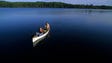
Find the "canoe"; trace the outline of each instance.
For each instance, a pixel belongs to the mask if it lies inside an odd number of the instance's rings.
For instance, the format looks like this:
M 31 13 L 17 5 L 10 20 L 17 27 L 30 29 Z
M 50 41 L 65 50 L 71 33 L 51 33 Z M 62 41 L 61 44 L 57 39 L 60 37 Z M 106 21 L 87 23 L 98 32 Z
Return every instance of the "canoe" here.
M 35 36 L 32 38 L 33 46 L 34 46 L 39 42 L 42 40 L 49 34 L 50 28 L 47 30 L 48 31 L 43 34 L 39 36 Z

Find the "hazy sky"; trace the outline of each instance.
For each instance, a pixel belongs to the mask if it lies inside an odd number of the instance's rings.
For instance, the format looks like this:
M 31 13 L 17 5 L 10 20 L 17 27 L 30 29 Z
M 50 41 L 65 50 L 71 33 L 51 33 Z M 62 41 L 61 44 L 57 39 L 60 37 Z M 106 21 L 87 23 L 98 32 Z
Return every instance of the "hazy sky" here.
M 19 1 L 34 1 L 32 2 L 39 1 L 48 1 L 53 2 L 51 1 L 62 2 L 75 4 L 88 4 L 101 5 L 111 5 L 112 7 L 112 0 L 4 0 L 7 1 L 14 1 L 12 2 Z

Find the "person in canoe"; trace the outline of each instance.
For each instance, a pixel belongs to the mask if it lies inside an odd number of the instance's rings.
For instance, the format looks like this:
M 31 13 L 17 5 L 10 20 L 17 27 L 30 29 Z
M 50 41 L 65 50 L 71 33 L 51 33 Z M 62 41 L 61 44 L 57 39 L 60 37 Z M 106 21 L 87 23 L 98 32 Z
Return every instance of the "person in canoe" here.
M 40 33 L 44 33 L 44 29 L 42 28 L 40 28 Z
M 50 27 L 48 23 L 46 23 L 45 27 L 45 31 L 46 29 L 47 31 L 51 28 Z
M 45 28 L 40 28 L 40 33 L 44 33 L 43 34 L 47 32 L 50 28 L 49 24 L 47 22 L 45 25 Z

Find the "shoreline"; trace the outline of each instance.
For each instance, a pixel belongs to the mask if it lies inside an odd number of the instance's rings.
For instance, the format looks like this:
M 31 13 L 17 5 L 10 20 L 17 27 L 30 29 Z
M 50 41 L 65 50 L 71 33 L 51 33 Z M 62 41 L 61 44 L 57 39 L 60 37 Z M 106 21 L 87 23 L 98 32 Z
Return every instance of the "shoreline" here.
M 90 4 L 90 5 L 76 4 L 71 4 L 60 2 L 10 2 L 4 1 L 0 1 L 0 8 L 67 8 L 71 9 L 69 8 L 83 9 L 108 9 L 112 10 L 112 6 L 102 5 L 96 5 Z
M 32 7 L 14 7 L 11 9 L 15 9 L 13 8 L 17 9 L 21 8 L 25 9 L 29 8 L 30 10 L 30 8 L 35 9 L 90 9 L 91 10 L 95 8 L 38 8 L 34 7 L 36 8 Z M 0 9 L 5 8 L 3 9 L 12 8 L 10 7 L 0 7 Z M 112 10 L 112 9 L 94 9 L 97 10 Z

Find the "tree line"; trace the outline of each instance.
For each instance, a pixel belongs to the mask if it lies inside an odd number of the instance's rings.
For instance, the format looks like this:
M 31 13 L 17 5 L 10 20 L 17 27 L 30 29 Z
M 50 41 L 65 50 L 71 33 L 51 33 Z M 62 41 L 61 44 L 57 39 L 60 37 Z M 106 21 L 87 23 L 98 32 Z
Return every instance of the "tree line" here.
M 107 6 L 103 5 L 99 6 L 95 6 L 91 4 L 92 5 L 78 5 L 70 4 L 59 2 L 12 2 L 0 1 L 0 7 L 4 7 L 2 8 L 6 7 L 7 9 L 7 7 L 12 8 L 21 8 L 19 7 L 24 8 L 83 8 L 96 9 L 112 9 L 112 6 Z

